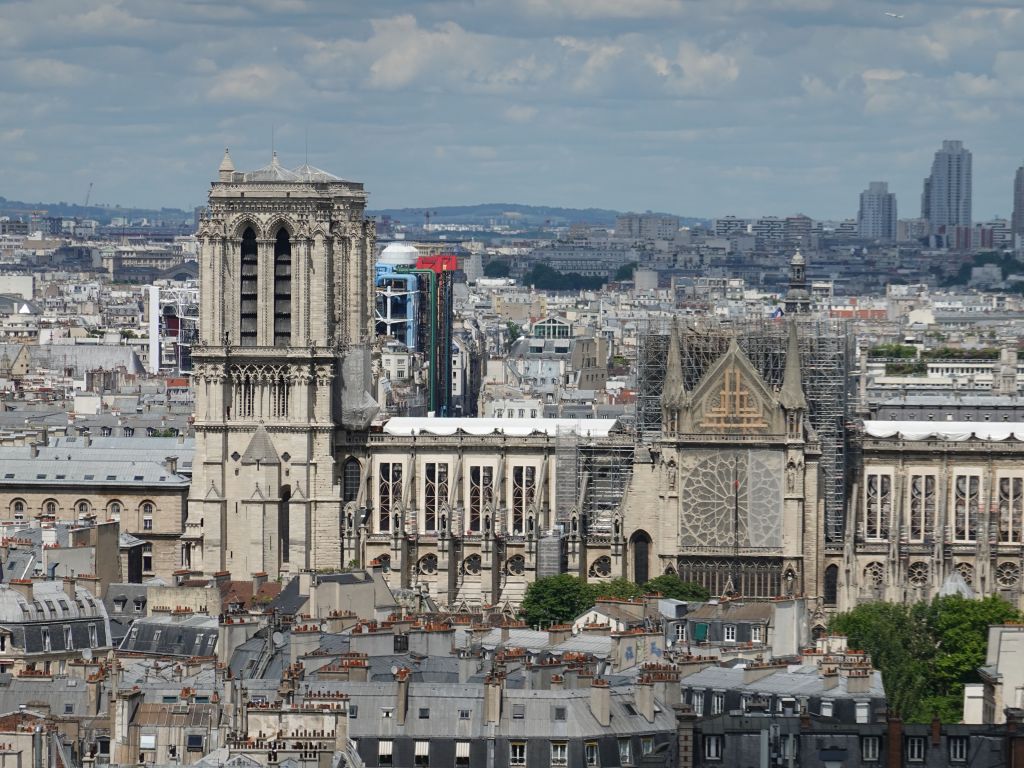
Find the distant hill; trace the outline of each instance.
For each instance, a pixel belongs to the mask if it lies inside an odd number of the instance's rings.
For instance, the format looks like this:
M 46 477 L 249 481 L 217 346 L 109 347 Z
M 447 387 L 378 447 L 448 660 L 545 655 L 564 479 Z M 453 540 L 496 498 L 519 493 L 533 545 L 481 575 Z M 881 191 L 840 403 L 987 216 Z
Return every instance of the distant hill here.
M 525 226 L 563 226 L 577 223 L 598 226 L 613 227 L 616 219 L 622 212 L 607 209 L 591 208 L 584 209 L 527 205 L 511 203 L 490 203 L 464 206 L 442 206 L 426 208 L 375 209 L 367 214 L 378 217 L 387 216 L 408 225 L 424 224 L 426 211 L 430 210 L 430 222 L 441 224 L 487 225 L 492 223 L 513 224 L 518 222 Z M 680 217 L 683 225 L 705 224 L 708 220 L 689 217 Z
M 7 216 L 13 218 L 27 218 L 35 211 L 46 211 L 46 216 L 56 217 L 93 219 L 102 224 L 109 224 L 111 219 L 117 217 L 146 218 L 152 221 L 162 221 L 167 224 L 193 221 L 194 212 L 173 208 L 149 209 L 102 205 L 88 206 L 64 202 L 27 202 L 12 200 L 0 197 L 0 216 Z

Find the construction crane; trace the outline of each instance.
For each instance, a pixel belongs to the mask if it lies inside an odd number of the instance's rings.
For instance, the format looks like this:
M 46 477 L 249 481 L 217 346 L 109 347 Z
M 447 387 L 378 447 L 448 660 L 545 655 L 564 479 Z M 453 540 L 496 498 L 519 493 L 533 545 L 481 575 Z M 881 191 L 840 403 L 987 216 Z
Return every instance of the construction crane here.
M 88 188 L 87 193 L 85 198 L 84 207 L 88 207 L 91 195 L 91 191 L 93 187 L 93 182 L 90 182 Z

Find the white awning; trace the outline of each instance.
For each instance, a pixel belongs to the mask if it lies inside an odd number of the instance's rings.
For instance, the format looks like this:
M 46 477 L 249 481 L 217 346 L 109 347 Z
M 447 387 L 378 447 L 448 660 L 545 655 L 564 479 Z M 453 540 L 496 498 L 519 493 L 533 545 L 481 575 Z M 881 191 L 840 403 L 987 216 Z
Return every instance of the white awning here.
M 456 744 L 456 758 L 464 758 L 468 759 L 470 756 L 470 742 L 466 741 L 458 741 Z
M 378 742 L 378 752 L 379 756 L 391 756 L 393 748 L 393 742 L 389 740 L 383 740 Z
M 415 744 L 415 757 L 429 757 L 429 741 L 417 741 Z

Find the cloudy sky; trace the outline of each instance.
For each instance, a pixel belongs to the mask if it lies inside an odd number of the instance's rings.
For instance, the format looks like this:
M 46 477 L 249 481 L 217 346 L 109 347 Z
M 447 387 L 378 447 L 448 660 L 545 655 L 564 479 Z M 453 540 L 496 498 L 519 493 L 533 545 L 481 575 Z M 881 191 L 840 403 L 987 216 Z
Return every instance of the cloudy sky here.
M 961 138 L 974 153 L 974 218 L 1010 214 L 1012 174 L 1024 158 L 1024 5 L 1019 0 L 286 0 L 0 0 L 0 196 L 25 199 L 82 201 L 91 180 L 93 201 L 131 205 L 188 207 L 202 203 L 226 145 L 241 170 L 269 161 L 272 126 L 283 163 L 302 163 L 308 134 L 309 162 L 367 185 L 374 207 L 502 202 L 660 210 L 698 216 L 806 213 L 817 218 L 854 216 L 859 192 L 872 180 L 889 180 L 904 216 L 918 215 L 921 181 L 942 138 Z

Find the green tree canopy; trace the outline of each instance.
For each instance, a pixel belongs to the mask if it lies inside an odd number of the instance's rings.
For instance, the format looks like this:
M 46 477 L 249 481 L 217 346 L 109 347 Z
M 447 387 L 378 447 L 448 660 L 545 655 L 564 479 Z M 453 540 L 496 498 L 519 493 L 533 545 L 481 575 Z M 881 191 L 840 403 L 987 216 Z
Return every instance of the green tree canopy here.
M 614 281 L 627 281 L 633 279 L 634 272 L 638 264 L 636 261 L 624 264 L 617 269 L 613 277 Z
M 928 722 L 936 714 L 945 721 L 958 721 L 962 713 L 963 689 L 965 684 L 979 681 L 977 669 L 985 660 L 988 626 L 1021 619 L 1021 614 L 1000 597 L 992 596 L 978 601 L 953 595 L 910 606 L 881 602 L 862 604 L 851 611 L 834 617 L 829 628 L 834 632 L 847 635 L 850 647 L 865 650 L 881 673 L 890 705 L 909 722 Z
M 685 601 L 706 601 L 710 596 L 709 592 L 701 585 L 691 582 L 683 582 L 676 574 L 665 574 L 647 581 L 642 588 L 644 594 L 659 593 L 665 597 Z
M 484 275 L 489 278 L 504 278 L 509 276 L 511 268 L 509 262 L 504 260 L 498 259 L 488 263 L 484 270 Z
M 593 605 L 593 592 L 591 586 L 580 578 L 567 573 L 538 579 L 527 587 L 520 609 L 523 620 L 530 626 L 543 626 L 563 623 L 571 620 Z

